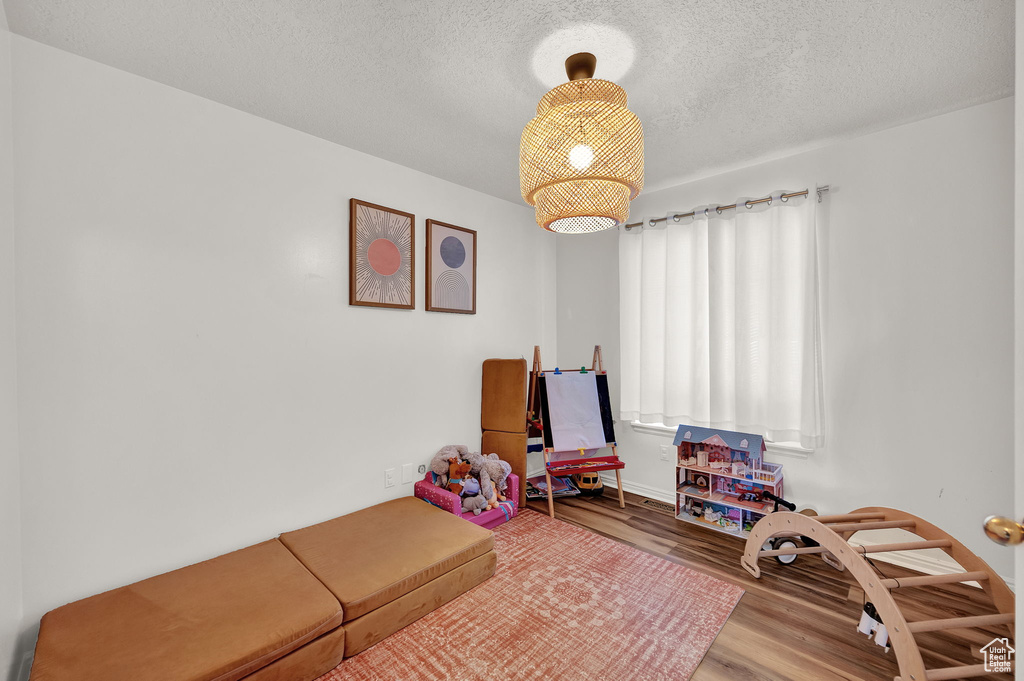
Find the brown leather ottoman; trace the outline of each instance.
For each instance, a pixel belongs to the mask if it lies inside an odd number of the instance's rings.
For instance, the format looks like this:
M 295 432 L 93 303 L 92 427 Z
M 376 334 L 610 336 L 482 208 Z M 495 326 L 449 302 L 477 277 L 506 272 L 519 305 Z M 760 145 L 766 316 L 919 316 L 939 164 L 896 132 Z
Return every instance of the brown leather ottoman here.
M 313 526 L 281 535 L 280 540 L 340 601 L 344 611 L 345 657 L 356 654 L 494 575 L 496 562 L 492 533 L 416 498 L 405 497 L 380 504 Z
M 343 612 L 336 598 L 276 539 L 56 608 L 43 617 L 30 681 L 234 681 L 253 675 L 253 679 L 277 677 L 267 674 L 280 669 L 290 670 L 287 678 L 310 680 L 339 664 L 344 647 Z

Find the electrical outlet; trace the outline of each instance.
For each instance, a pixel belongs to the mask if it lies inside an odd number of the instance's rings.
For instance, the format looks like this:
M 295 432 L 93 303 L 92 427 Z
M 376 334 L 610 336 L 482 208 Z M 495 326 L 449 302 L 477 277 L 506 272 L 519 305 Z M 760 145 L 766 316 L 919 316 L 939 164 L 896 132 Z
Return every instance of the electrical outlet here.
M 663 445 L 660 447 L 661 453 L 660 457 L 662 461 L 669 461 L 669 450 L 671 448 L 667 445 Z
M 385 469 L 385 487 L 391 487 L 395 486 L 395 482 L 396 468 Z
M 402 466 L 402 484 L 409 484 L 413 482 L 414 471 L 413 464 L 409 463 Z
M 426 465 L 422 464 L 418 466 L 418 473 L 423 476 L 426 472 Z

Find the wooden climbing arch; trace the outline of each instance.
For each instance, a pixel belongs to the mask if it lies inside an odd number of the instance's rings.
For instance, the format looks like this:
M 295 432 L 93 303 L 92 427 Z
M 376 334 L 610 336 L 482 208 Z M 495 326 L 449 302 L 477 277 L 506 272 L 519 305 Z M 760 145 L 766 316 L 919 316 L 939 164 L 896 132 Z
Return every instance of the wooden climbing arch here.
M 943 681 L 989 675 L 982 664 L 926 669 L 914 634 L 924 632 L 1001 625 L 1009 628 L 1010 640 L 1014 639 L 1014 595 L 1002 579 L 984 561 L 947 533 L 918 517 L 891 508 L 867 507 L 846 514 L 814 517 L 792 512 L 777 512 L 767 515 L 754 526 L 748 537 L 741 564 L 755 579 L 760 577 L 759 558 L 808 554 L 825 554 L 830 563 L 849 570 L 876 609 L 889 634 L 889 638 L 896 655 L 900 674 L 894 681 Z M 997 612 L 988 615 L 908 622 L 892 596 L 894 589 L 977 581 L 994 603 Z M 886 579 L 880 576 L 866 559 L 865 554 L 916 550 L 940 548 L 962 567 L 966 572 L 895 579 Z M 919 541 L 863 546 L 850 545 L 847 540 L 856 532 L 863 530 L 901 528 L 919 537 Z M 764 550 L 765 543 L 775 537 L 807 537 L 812 545 L 778 550 Z

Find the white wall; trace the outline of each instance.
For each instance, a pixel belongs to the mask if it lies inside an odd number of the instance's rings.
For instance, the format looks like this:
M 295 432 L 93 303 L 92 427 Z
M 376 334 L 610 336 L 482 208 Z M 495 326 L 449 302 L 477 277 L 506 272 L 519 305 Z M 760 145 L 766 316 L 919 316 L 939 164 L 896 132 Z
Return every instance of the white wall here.
M 0 29 L 0 548 L 0 660 L 0 679 L 7 678 L 9 670 L 17 666 L 16 646 L 22 619 L 20 502 L 20 481 L 17 424 L 15 321 L 15 273 L 12 177 L 11 76 L 11 35 L 3 25 Z
M 532 211 L 330 143 L 195 96 L 14 36 L 14 110 L 18 240 L 18 313 L 26 621 L 35 621 L 49 608 L 387 499 L 412 494 L 411 484 L 384 490 L 384 468 L 424 463 L 445 443 L 479 444 L 480 368 L 484 358 L 527 356 L 536 342 L 554 347 L 553 268 L 555 240 L 534 226 Z M 348 201 L 351 196 L 414 213 L 417 221 L 416 311 L 359 308 L 348 306 Z M 426 217 L 478 230 L 478 315 L 427 313 L 423 310 L 423 242 Z
M 1024 103 L 1016 99 L 1015 114 L 1015 271 L 1015 454 L 1015 480 L 1016 500 L 1014 516 L 1020 522 L 1024 516 Z M 1024 10 L 1024 3 L 1018 0 L 1016 16 L 1015 93 L 1024 92 Z M 1017 546 L 1012 551 L 1015 561 L 1016 584 L 1024 586 L 1024 546 Z M 1024 614 L 1024 590 L 1017 588 L 1016 612 Z M 1024 665 L 1017 663 L 1016 668 L 1016 679 L 1024 681 Z
M 645 195 L 633 202 L 631 220 L 777 190 L 831 184 L 833 191 L 824 206 L 822 242 L 827 303 L 824 337 L 828 445 L 805 460 L 775 457 L 786 466 L 787 495 L 799 504 L 837 513 L 868 505 L 893 506 L 923 516 L 963 540 L 1004 575 L 1012 576 L 1012 555 L 983 538 L 979 525 L 985 516 L 1013 506 L 1013 385 L 1010 368 L 1013 360 L 1013 99 L 1005 99 Z M 576 365 L 594 343 L 602 343 L 612 372 L 618 373 L 617 233 L 575 238 L 558 236 L 558 334 L 560 363 Z M 645 435 L 619 423 L 617 434 L 627 466 L 622 475 L 637 490 L 672 499 L 673 463 L 659 460 L 659 446 L 671 443 L 667 436 Z

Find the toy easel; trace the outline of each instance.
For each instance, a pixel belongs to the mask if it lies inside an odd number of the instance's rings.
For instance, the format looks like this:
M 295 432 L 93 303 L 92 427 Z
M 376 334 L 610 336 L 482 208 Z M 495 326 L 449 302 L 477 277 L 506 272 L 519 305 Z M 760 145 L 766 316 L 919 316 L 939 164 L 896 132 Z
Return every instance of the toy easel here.
M 607 374 L 603 366 L 603 359 L 600 346 L 595 346 L 593 361 L 589 372 L 594 374 L 597 392 L 596 399 L 599 414 L 594 414 L 595 419 L 599 415 L 605 441 L 596 448 L 607 447 L 611 449 L 611 456 L 590 456 L 583 447 L 572 450 L 555 451 L 554 439 L 547 381 L 556 381 L 565 374 L 588 374 L 586 366 L 576 370 L 543 370 L 539 346 L 535 346 L 530 380 L 527 419 L 531 429 L 539 432 L 543 437 L 549 515 L 554 519 L 554 508 L 551 478 L 583 473 L 593 473 L 615 469 L 620 507 L 625 508 L 620 471 L 625 465 L 617 456 L 614 427 L 608 391 Z M 556 458 L 556 454 L 578 453 L 578 458 Z

